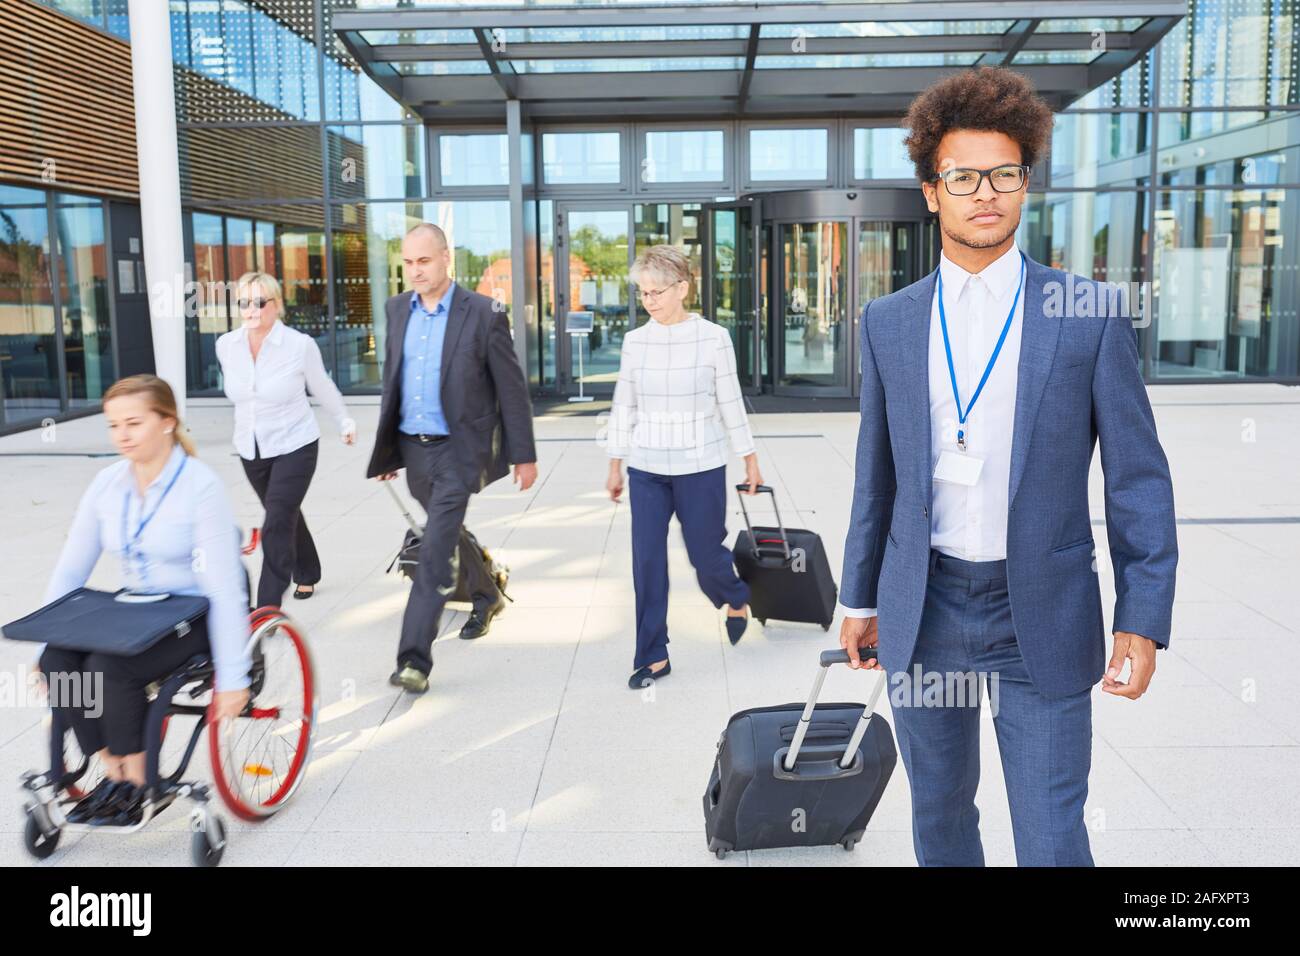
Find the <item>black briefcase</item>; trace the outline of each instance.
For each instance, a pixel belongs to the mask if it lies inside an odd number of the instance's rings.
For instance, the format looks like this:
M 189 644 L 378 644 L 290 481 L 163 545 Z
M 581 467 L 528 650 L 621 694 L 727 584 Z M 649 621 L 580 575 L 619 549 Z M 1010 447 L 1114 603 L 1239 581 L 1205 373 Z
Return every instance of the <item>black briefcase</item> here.
M 774 491 L 770 486 L 760 485 L 757 491 L 771 493 L 777 521 L 777 527 L 752 526 L 745 505 L 746 484 L 736 485 L 747 529 L 739 533 L 733 549 L 733 558 L 739 577 L 749 585 L 751 592 L 750 604 L 752 615 L 765 624 L 768 618 L 780 620 L 821 624 L 824 630 L 829 630 L 834 615 L 837 590 L 825 549 L 819 535 L 807 529 L 786 529 L 781 521 Z
M 58 648 L 133 657 L 169 636 L 186 636 L 194 624 L 208 612 L 207 597 L 187 595 L 141 595 L 122 590 L 112 593 L 84 588 L 79 588 L 30 614 L 3 626 L 3 636 L 11 640 L 44 643 Z
M 722 859 L 728 851 L 798 846 L 842 845 L 848 851 L 860 840 L 893 772 L 897 756 L 891 728 L 883 716 L 872 712 L 888 677 L 882 669 L 868 704 L 838 703 L 816 705 L 829 666 L 848 661 L 847 651 L 823 651 L 816 680 L 808 702 L 748 709 L 732 715 L 719 740 L 717 756 L 703 799 L 706 837 L 710 851 Z M 877 651 L 863 649 L 862 660 L 873 658 Z

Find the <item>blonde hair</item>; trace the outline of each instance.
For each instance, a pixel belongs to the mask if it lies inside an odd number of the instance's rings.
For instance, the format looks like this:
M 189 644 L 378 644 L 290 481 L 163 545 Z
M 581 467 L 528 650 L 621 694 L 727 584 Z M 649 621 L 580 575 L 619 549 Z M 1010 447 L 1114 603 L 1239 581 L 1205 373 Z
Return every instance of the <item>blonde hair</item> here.
M 668 280 L 673 283 L 684 281 L 689 284 L 692 279 L 690 263 L 686 255 L 675 246 L 667 244 L 659 244 L 651 247 L 637 256 L 629 273 L 629 278 L 639 286 L 643 286 L 642 277 L 649 275 Z
M 112 399 L 132 395 L 142 395 L 146 396 L 150 409 L 162 416 L 171 418 L 176 422 L 173 434 L 175 442 L 180 445 L 187 455 L 196 456 L 196 449 L 180 418 L 173 390 L 166 381 L 153 374 L 138 374 L 121 379 L 112 384 L 105 392 L 102 401 L 105 406 Z
M 240 290 L 255 283 L 260 287 L 264 296 L 276 302 L 278 313 L 282 316 L 285 310 L 282 289 L 278 280 L 273 276 L 267 273 L 258 271 L 244 273 L 236 282 L 236 297 Z

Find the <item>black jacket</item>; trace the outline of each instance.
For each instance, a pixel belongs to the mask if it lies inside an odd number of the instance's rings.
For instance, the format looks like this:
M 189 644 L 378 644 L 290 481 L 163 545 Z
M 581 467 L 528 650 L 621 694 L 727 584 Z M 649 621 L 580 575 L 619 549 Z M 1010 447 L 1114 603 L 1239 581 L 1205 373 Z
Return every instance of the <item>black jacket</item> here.
M 441 399 L 460 473 L 471 494 L 509 473 L 509 465 L 536 461 L 528 384 L 512 343 L 507 312 L 493 310 L 494 299 L 454 286 L 441 360 Z M 399 444 L 403 345 L 414 291 L 391 297 L 386 304 L 386 348 L 379 424 L 367 475 L 368 479 L 404 467 Z

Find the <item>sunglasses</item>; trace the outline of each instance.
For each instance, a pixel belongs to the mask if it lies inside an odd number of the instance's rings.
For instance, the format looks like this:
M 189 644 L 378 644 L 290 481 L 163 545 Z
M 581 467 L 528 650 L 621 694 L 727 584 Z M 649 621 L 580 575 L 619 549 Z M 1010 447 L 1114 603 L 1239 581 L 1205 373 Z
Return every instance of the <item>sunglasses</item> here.
M 251 308 L 257 310 L 262 310 L 272 299 L 260 297 L 250 299 L 246 298 L 241 298 L 237 300 L 238 309 L 245 310 Z

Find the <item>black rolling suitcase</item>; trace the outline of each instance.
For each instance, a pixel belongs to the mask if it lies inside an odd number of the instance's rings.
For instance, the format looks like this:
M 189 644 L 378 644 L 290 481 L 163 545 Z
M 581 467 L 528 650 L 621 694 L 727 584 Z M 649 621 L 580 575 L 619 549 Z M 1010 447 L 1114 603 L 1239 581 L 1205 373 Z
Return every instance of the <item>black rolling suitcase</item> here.
M 473 561 L 480 562 L 494 582 L 501 596 L 513 602 L 506 590 L 509 573 L 508 567 L 495 560 L 470 531 L 462 525 L 460 531 L 456 556 L 457 560 L 456 589 L 447 600 L 468 603 L 473 601 L 468 584 L 467 563 Z M 400 549 L 386 570 L 391 573 L 395 567 L 399 573 L 412 581 L 419 562 L 419 553 L 423 532 L 390 482 L 383 482 L 408 524 Z
M 892 774 L 897 758 L 892 732 L 884 716 L 872 713 L 887 678 L 882 670 L 868 703 L 816 704 L 828 668 L 834 663 L 848 663 L 847 651 L 823 651 L 816 680 L 808 702 L 747 709 L 732 715 L 719 741 L 717 755 L 703 800 L 708 849 L 721 859 L 732 850 L 841 844 L 848 851 L 860 840 Z M 874 650 L 862 650 L 863 660 L 876 656 Z
M 758 491 L 771 493 L 778 527 L 751 527 L 743 494 L 738 494 L 747 529 L 739 533 L 733 549 L 733 560 L 740 578 L 751 587 L 751 614 L 765 624 L 768 618 L 820 624 L 828 631 L 833 619 L 838 590 L 820 536 L 807 529 L 786 529 L 781 521 L 774 491 L 770 486 L 760 484 Z M 746 483 L 735 486 L 739 493 L 748 488 Z

